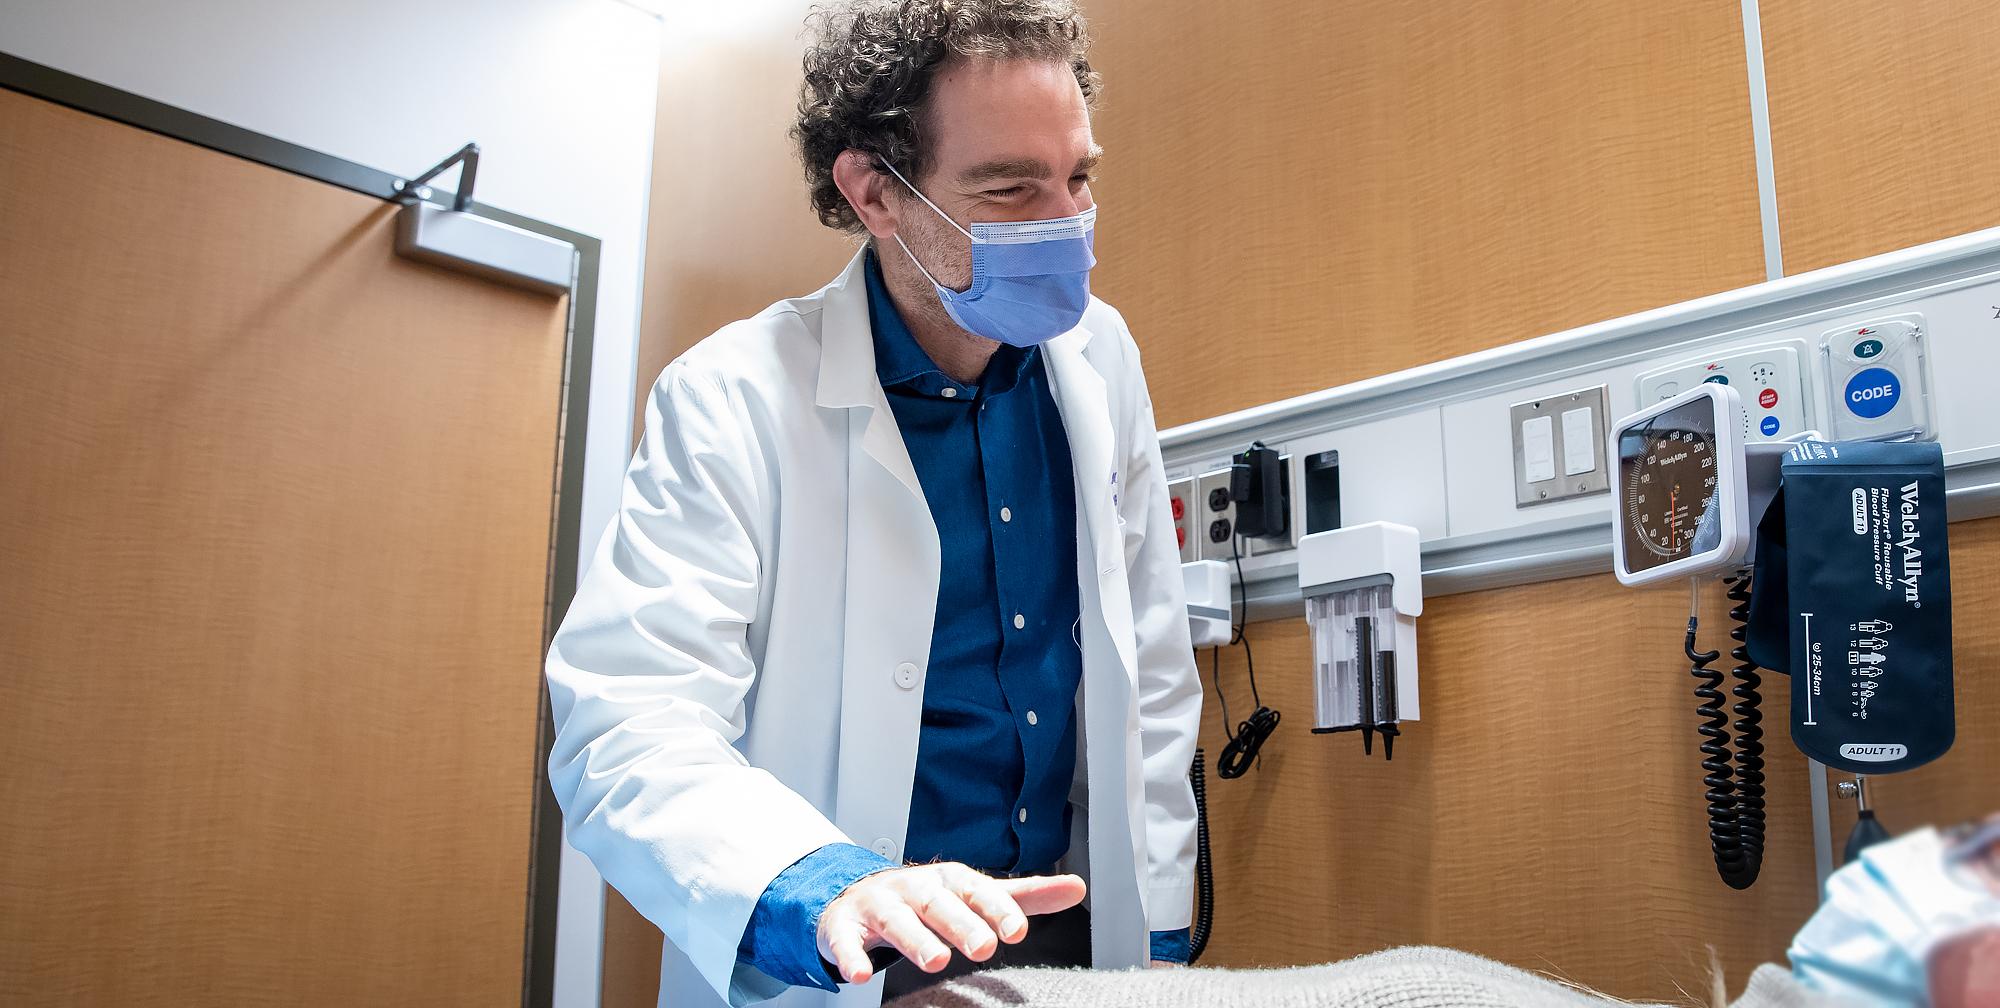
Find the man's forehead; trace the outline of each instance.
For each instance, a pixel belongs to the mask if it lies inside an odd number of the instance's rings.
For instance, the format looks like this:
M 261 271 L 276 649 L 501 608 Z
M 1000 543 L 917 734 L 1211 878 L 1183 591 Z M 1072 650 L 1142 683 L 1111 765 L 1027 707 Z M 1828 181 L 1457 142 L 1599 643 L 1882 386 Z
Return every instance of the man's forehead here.
M 973 60 L 958 61 L 935 80 L 926 112 L 926 130 L 932 142 L 933 166 L 955 178 L 964 172 L 987 178 L 1006 176 L 1044 178 L 1066 175 L 1102 155 L 1092 138 L 1087 108 L 1072 71 L 1064 62 L 1040 60 Z

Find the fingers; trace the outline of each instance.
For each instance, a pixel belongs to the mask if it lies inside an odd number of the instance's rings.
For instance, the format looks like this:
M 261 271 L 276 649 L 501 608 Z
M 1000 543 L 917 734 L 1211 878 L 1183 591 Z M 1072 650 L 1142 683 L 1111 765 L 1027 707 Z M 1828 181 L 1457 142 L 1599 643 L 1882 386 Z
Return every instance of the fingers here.
M 1024 913 L 1034 915 L 1054 913 L 1078 905 L 1083 899 L 1087 890 L 1083 879 L 1074 875 L 1038 876 L 996 880 L 998 885 L 1013 898 Z
M 984 961 L 992 956 L 997 947 L 998 940 L 994 929 L 972 909 L 954 888 L 936 880 L 918 891 L 914 907 L 925 924 L 937 935 L 975 961 Z
M 889 944 L 926 973 L 938 973 L 949 963 L 954 947 L 976 962 L 992 958 L 1000 942 L 1017 943 L 1027 935 L 1030 915 L 1052 913 L 1078 905 L 1085 895 L 1085 883 L 1075 875 L 1047 876 L 997 880 L 955 862 L 882 872 L 858 882 L 824 911 L 820 925 L 820 950 L 849 983 L 867 983 L 875 973 L 866 949 Z
M 873 977 L 873 964 L 866 954 L 864 944 L 865 931 L 858 919 L 844 908 L 840 919 L 830 922 L 822 920 L 822 931 L 827 935 L 822 952 L 833 962 L 845 981 L 852 984 L 865 984 Z
M 962 866 L 949 866 L 957 870 L 947 872 L 947 883 L 974 913 L 984 920 L 1001 941 L 1011 944 L 1019 942 L 1026 936 L 1028 925 L 1026 914 L 1006 889 L 990 877 Z
M 950 958 L 950 949 L 933 934 L 901 893 L 885 893 L 864 909 L 864 920 L 876 934 L 925 972 L 934 973 L 944 968 Z

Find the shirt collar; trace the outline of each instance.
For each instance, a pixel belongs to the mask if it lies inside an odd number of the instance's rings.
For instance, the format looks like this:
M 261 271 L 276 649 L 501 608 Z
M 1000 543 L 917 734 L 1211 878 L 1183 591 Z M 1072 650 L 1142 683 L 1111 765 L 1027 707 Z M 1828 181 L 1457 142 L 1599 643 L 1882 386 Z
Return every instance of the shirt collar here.
M 945 387 L 957 388 L 956 398 L 975 399 L 983 388 L 988 395 L 997 395 L 1015 386 L 1038 356 L 1037 349 L 1000 345 L 989 363 L 982 385 L 959 383 L 943 372 L 916 340 L 899 313 L 883 279 L 876 254 L 872 248 L 865 253 L 865 270 L 871 332 L 874 345 L 878 378 L 884 388 L 908 386 L 926 395 L 939 396 Z

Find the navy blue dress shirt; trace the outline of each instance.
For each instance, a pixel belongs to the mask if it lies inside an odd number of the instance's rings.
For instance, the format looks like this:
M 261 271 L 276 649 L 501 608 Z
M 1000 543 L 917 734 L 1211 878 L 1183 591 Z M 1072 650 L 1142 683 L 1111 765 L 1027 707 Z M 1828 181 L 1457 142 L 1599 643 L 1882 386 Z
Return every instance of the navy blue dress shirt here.
M 905 851 L 908 862 L 957 861 L 996 876 L 1046 874 L 1067 851 L 1076 740 L 1075 700 L 1081 677 L 1074 485 L 1068 441 L 1039 348 L 999 347 L 977 384 L 960 383 L 941 371 L 910 333 L 888 293 L 871 250 L 865 269 L 877 371 L 939 534 L 941 571 Z M 815 851 L 773 880 L 754 913 L 738 955 L 775 979 L 831 989 L 815 940 L 818 912 L 850 883 L 890 863 L 854 845 L 836 844 Z M 1155 958 L 1185 961 L 1185 931 L 1155 935 Z

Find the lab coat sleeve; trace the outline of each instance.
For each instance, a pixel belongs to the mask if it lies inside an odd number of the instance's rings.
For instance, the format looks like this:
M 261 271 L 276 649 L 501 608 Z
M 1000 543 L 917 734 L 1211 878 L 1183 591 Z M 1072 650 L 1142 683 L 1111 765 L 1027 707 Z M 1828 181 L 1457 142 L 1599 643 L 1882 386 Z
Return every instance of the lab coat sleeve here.
M 813 850 L 848 839 L 814 807 L 763 769 L 750 766 L 734 745 L 746 727 L 745 698 L 757 674 L 746 636 L 758 608 L 762 517 L 773 488 L 757 447 L 725 381 L 677 363 L 665 370 L 648 399 L 642 437 L 626 475 L 620 506 L 551 645 L 546 670 L 556 732 L 548 769 L 570 842 L 592 860 L 604 877 L 686 954 L 710 985 L 732 1005 L 745 1005 L 780 994 L 786 986 L 738 960 L 738 945 L 758 899 L 775 876 Z
M 1152 405 L 1137 350 L 1120 319 L 1119 326 L 1127 362 L 1121 401 L 1127 404 L 1121 424 L 1126 453 L 1119 509 L 1123 520 L 1125 559 L 1133 608 L 1145 798 L 1148 929 L 1157 932 L 1187 928 L 1191 923 L 1197 848 L 1196 812 L 1189 777 L 1203 697 L 1193 656 L 1180 563 Z

